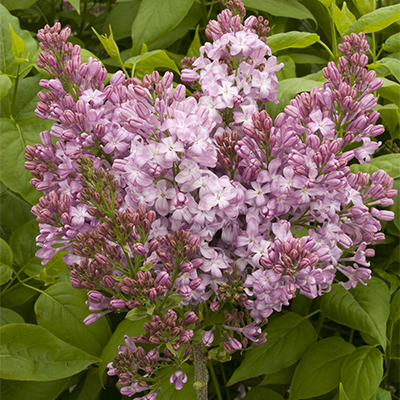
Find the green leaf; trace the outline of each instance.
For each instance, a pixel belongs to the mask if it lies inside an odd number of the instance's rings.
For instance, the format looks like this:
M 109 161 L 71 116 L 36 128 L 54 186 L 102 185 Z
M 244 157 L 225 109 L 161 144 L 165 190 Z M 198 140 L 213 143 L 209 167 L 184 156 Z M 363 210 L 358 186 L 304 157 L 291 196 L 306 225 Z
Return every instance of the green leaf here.
M 350 28 L 343 33 L 348 36 L 351 32 L 358 33 L 362 32 L 367 33 L 379 32 L 400 19 L 400 4 L 380 8 L 374 11 L 364 15 L 362 17 L 352 24 Z
M 293 364 L 293 365 L 278 372 L 270 374 L 265 374 L 263 379 L 259 384 L 259 386 L 274 384 L 275 385 L 285 385 L 291 383 L 296 367 L 296 364 Z
M 268 388 L 257 387 L 253 387 L 246 395 L 245 400 L 258 400 L 262 399 L 275 400 L 284 400 L 284 399 L 281 395 L 274 391 Z
M 243 2 L 246 8 L 251 8 L 265 12 L 275 16 L 281 17 L 285 17 L 297 19 L 311 19 L 316 23 L 315 19 L 311 12 L 302 4 L 294 0 L 286 0 L 283 8 L 281 0 L 244 0 Z
M 100 41 L 106 51 L 110 57 L 116 61 L 122 66 L 122 62 L 118 46 L 114 39 L 112 29 L 110 24 L 109 28 L 110 30 L 110 34 L 108 37 L 106 34 L 102 35 L 98 34 L 96 30 L 92 27 L 93 32 L 94 32 Z
M 319 40 L 319 36 L 315 33 L 302 32 L 294 31 L 289 32 L 276 34 L 272 36 L 268 37 L 268 44 L 272 51 L 272 53 L 289 48 L 303 48 L 308 47 L 315 43 Z
M 20 61 L 23 56 L 26 55 L 27 50 L 24 42 L 22 38 L 15 33 L 12 27 L 11 23 L 9 23 L 9 28 L 11 37 L 12 51 L 14 58 L 18 64 L 21 64 L 27 61 L 29 61 L 29 59 L 22 59 L 22 61 Z
M 340 34 L 341 35 L 343 35 L 346 30 L 349 29 L 352 24 L 356 21 L 355 17 L 347 7 L 347 6 L 346 2 L 343 2 L 342 11 L 335 3 L 334 16 L 334 20 L 336 28 Z
M 312 344 L 316 342 L 317 336 L 314 329 L 308 319 L 304 319 L 294 312 L 289 312 L 268 323 L 266 331 L 268 335 L 267 343 L 250 350 L 246 353 L 245 357 L 241 364 L 230 379 L 227 385 L 232 385 L 237 382 L 259 376 L 263 374 L 269 374 L 281 371 L 297 362 Z
M 28 183 L 33 176 L 24 167 L 25 146 L 29 145 L 33 145 L 39 141 L 39 133 L 49 127 L 49 121 L 43 121 L 33 116 L 20 123 L 15 122 L 10 119 L 4 118 L 0 119 L 0 129 L 2 133 L 0 139 L 0 143 L 2 150 L 0 157 L 1 157 L 0 173 L 3 181 L 10 189 L 20 194 L 26 200 L 31 203 L 36 203 L 38 199 L 39 195 L 35 188 Z
M 13 254 L 11 249 L 7 242 L 0 238 L 0 285 L 7 283 L 10 279 L 12 275 L 13 271 L 12 267 L 13 263 Z
M 19 10 L 26 9 L 30 7 L 38 1 L 39 0 L 17 0 L 19 1 L 11 0 L 1 0 L 0 3 L 4 6 L 10 11 L 15 10 Z
M 143 43 L 149 45 L 162 38 L 165 34 L 179 25 L 191 8 L 194 0 L 142 0 L 135 20 L 132 26 L 131 36 L 133 44 L 131 52 L 131 56 L 138 54 Z
M 341 380 L 343 384 L 343 388 L 350 399 L 355 400 L 361 400 L 370 399 L 377 390 L 381 381 L 383 373 L 382 353 L 374 347 L 370 346 L 361 346 L 346 358 L 341 369 Z
M 172 309 L 176 307 L 180 304 L 183 299 L 183 296 L 177 295 L 172 295 L 168 297 L 168 298 L 162 309 L 166 311 L 170 309 Z
M 392 399 L 391 392 L 388 391 L 381 388 L 378 388 L 377 392 L 374 394 L 370 400 L 390 400 Z
M 284 67 L 279 71 L 277 71 L 276 75 L 278 79 L 278 81 L 281 81 L 287 79 L 296 78 L 296 67 L 295 63 L 291 57 L 286 55 L 285 56 L 281 56 L 277 57 L 277 63 L 284 63 Z
M 400 60 L 393 58 L 389 58 L 387 57 L 377 61 L 373 64 L 369 64 L 368 67 L 372 68 L 376 68 L 380 66 L 384 66 L 388 68 L 390 72 L 397 80 L 398 81 L 400 81 Z
M 289 400 L 306 399 L 319 396 L 329 392 L 336 388 L 340 382 L 340 370 L 346 356 L 354 351 L 356 347 L 339 337 L 330 337 L 320 341 L 315 344 L 305 353 L 297 367 L 292 382 Z
M 79 394 L 76 400 L 98 400 L 100 394 L 102 390 L 102 384 L 100 380 L 99 375 L 98 368 L 91 368 L 88 372 L 85 379 L 80 382 L 79 386 L 74 390 L 79 390 Z
M 354 0 L 353 2 L 357 8 L 358 10 L 362 15 L 367 14 L 373 12 L 376 8 L 376 1 L 374 0 Z
M 155 50 L 153 51 L 144 53 L 144 54 L 132 57 L 125 61 L 124 66 L 131 68 L 136 72 L 140 79 L 146 74 L 149 74 L 155 70 L 155 69 L 162 68 L 170 69 L 179 73 L 179 70 L 176 65 L 174 61 L 168 56 L 164 50 Z
M 383 86 L 378 90 L 377 94 L 389 100 L 400 108 L 400 85 L 397 83 L 393 81 L 389 80 L 385 78 L 380 78 L 383 82 Z
M 1 307 L 0 308 L 0 327 L 4 325 L 15 323 L 22 323 L 26 322 L 24 320 L 19 314 L 12 310 L 7 308 Z
M 126 335 L 130 337 L 135 336 L 139 336 L 145 333 L 144 326 L 144 322 L 149 322 L 150 318 L 147 316 L 146 320 L 141 321 L 140 323 L 136 322 L 132 322 L 126 319 L 120 322 L 115 331 L 110 338 L 103 350 L 100 357 L 101 357 L 102 361 L 99 366 L 99 375 L 101 380 L 104 381 L 103 377 L 107 367 L 107 364 L 113 360 L 115 356 L 118 352 L 118 346 L 125 345 L 124 335 Z
M 400 123 L 400 111 L 398 107 L 394 104 L 390 104 L 382 105 L 379 104 L 373 109 L 379 112 L 385 126 L 389 130 L 392 140 L 400 138 L 400 130 L 397 128 Z
M 36 291 L 27 287 L 19 285 L 14 285 L 4 294 L 2 294 L 1 301 L 1 306 L 9 308 L 14 308 L 22 305 L 30 301 L 37 293 Z M 37 281 L 32 281 L 34 282 L 30 282 L 30 286 L 36 287 L 42 285 L 42 283 Z
M 131 321 L 135 321 L 148 317 L 147 309 L 144 307 L 136 307 L 128 312 L 125 317 L 127 320 Z
M 83 351 L 62 341 L 43 328 L 37 325 L 25 324 L 9 324 L 0 328 L 0 333 L 2 340 L 2 345 L 0 349 L 0 357 L 2 361 L 2 368 L 0 372 L 0 377 L 4 379 L 30 381 L 50 381 L 71 376 L 83 370 L 89 365 L 100 361 L 98 358 L 94 357 Z
M 75 8 L 76 12 L 80 15 L 80 0 L 68 0 L 68 1 L 71 5 L 72 6 Z
M 63 379 L 46 382 L 23 381 L 11 380 L 0 380 L 0 396 L 2 400 L 27 400 L 25 399 L 34 400 L 55 400 L 63 392 L 66 385 L 69 382 L 70 378 L 65 378 Z
M 391 36 L 384 42 L 383 46 L 382 46 L 385 51 L 395 53 L 393 52 L 398 52 L 400 48 L 400 32 Z
M 386 349 L 386 323 L 389 313 L 390 295 L 388 287 L 383 281 L 378 278 L 372 277 L 366 286 L 358 284 L 356 288 L 347 291 L 342 285 L 338 284 L 332 285 L 332 290 L 321 298 L 321 309 L 325 313 L 326 317 L 338 323 L 364 332 L 378 340 L 382 347 Z
M 187 57 L 198 57 L 200 56 L 200 52 L 199 50 L 201 46 L 201 43 L 199 33 L 199 24 L 196 28 L 194 39 L 189 47 L 187 54 Z
M 317 0 L 322 4 L 328 9 L 329 9 L 329 8 L 334 1 L 335 0 Z
M 400 290 L 397 290 L 392 299 L 390 307 L 390 313 L 389 317 L 391 321 L 392 325 L 393 324 L 400 319 L 400 306 L 399 308 L 400 300 Z
M 288 53 L 290 54 L 286 54 L 297 64 L 321 64 L 326 65 L 329 60 L 325 58 L 321 57 L 317 55 L 304 53 Z
M 112 7 L 111 11 L 108 15 L 104 24 L 104 27 L 112 26 L 114 36 L 115 40 L 119 40 L 125 38 L 130 37 L 131 33 L 132 25 L 135 19 L 141 3 L 141 0 L 132 0 L 124 2 L 118 2 Z
M 29 52 L 29 62 L 33 63 L 33 57 L 37 49 L 37 45 L 35 40 L 29 32 L 25 30 L 20 30 L 19 19 L 11 15 L 4 5 L 0 4 L 0 13 L 1 17 L 0 22 L 0 69 L 1 73 L 16 76 L 18 69 L 18 64 L 14 57 L 12 49 L 13 48 L 9 24 L 11 24 L 14 33 L 22 39 L 26 47 L 25 52 Z M 29 68 L 24 74 L 24 76 L 29 72 Z M 18 3 L 18 1 L 14 1 L 14 3 Z
M 280 83 L 278 90 L 277 99 L 280 102 L 277 104 L 271 102 L 266 104 L 266 109 L 270 116 L 275 119 L 278 114 L 283 111 L 285 107 L 289 104 L 290 100 L 293 99 L 296 94 L 306 91 L 310 91 L 314 86 L 323 87 L 323 82 L 318 82 L 302 78 L 294 78 L 290 79 L 287 79 Z
M 350 400 L 346 394 L 344 390 L 343 385 L 344 384 L 340 383 L 339 388 L 339 400 Z
M 82 321 L 91 313 L 85 304 L 87 298 L 86 291 L 74 289 L 69 282 L 62 282 L 53 285 L 43 292 L 37 300 L 34 307 L 37 323 L 44 328 L 65 342 L 89 353 L 94 356 L 99 356 L 111 335 L 111 331 L 106 318 L 101 318 L 95 323 L 87 326 Z
M 10 89 L 12 85 L 12 82 L 10 78 L 6 75 L 0 75 L 0 100 L 2 100 L 8 94 Z
M 40 279 L 44 281 L 46 285 L 55 282 L 57 277 L 68 267 L 63 260 L 64 255 L 68 252 L 64 251 L 57 253 L 48 263 L 43 266 L 40 272 Z
M 381 269 L 373 269 L 373 272 L 377 274 L 380 278 L 387 282 L 389 286 L 389 291 L 391 296 L 394 292 L 395 292 L 400 285 L 400 282 L 398 277 L 394 274 L 385 271 Z M 396 249 L 400 249 L 400 245 L 396 247 L 398 248 Z M 400 260 L 397 256 L 396 261 Z
M 13 232 L 10 238 L 10 246 L 13 252 L 15 263 L 28 275 L 33 276 L 39 274 L 42 267 L 39 259 L 34 255 L 39 248 L 36 245 L 36 237 L 39 233 L 39 229 L 36 220 L 31 220 L 26 223 Z
M 23 200 L 14 193 L 8 190 L 5 194 L 1 196 L 0 200 L 1 216 L 2 223 L 12 230 L 16 230 L 22 225 L 30 220 L 34 219 L 36 217 L 30 211 L 32 206 L 30 204 Z

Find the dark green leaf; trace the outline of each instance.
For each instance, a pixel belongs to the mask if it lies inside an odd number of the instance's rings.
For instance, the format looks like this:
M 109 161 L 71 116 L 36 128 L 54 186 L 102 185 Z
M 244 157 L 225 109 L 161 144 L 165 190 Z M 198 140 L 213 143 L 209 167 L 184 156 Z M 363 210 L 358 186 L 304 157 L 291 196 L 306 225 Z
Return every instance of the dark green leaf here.
M 102 384 L 100 380 L 99 375 L 98 368 L 91 368 L 88 372 L 85 379 L 82 383 L 82 387 L 76 400 L 97 400 L 102 390 Z
M 298 2 L 294 0 L 285 0 L 284 8 L 282 5 L 282 2 L 278 0 L 244 0 L 243 2 L 246 8 L 251 8 L 266 12 L 272 15 L 280 17 L 287 17 L 297 19 L 312 19 L 316 24 L 316 21 L 314 17 L 311 13 L 305 6 Z
M 2 345 L 0 351 L 0 357 L 2 361 L 2 368 L 0 372 L 0 377 L 4 379 L 14 380 L 45 381 L 51 381 L 71 376 L 81 371 L 89 365 L 100 361 L 98 358 L 94 357 L 83 351 L 64 342 L 53 335 L 45 329 L 37 325 L 25 324 L 9 324 L 0 328 L 0 332 L 2 339 Z
M 340 381 L 340 370 L 344 360 L 348 354 L 352 353 L 356 349 L 353 345 L 346 342 L 341 337 L 331 337 L 322 340 L 313 345 L 304 355 L 297 367 L 292 382 L 289 400 L 306 399 L 319 396 L 331 391 L 339 385 Z
M 7 308 L 1 307 L 0 308 L 0 326 L 1 326 L 14 323 L 24 323 L 24 320 L 19 314 L 12 310 Z
M 393 81 L 389 80 L 385 78 L 381 78 L 383 82 L 383 86 L 378 90 L 377 94 L 389 100 L 393 103 L 397 105 L 398 108 L 400 108 L 400 85 Z
M 133 44 L 131 54 L 135 55 L 139 53 L 143 43 L 146 43 L 148 46 L 160 39 L 168 32 L 176 27 L 184 18 L 192 6 L 194 0 L 142 0 L 135 20 L 132 26 L 131 36 Z
M 2 400 L 51 400 L 55 400 L 60 395 L 70 378 L 63 378 L 65 379 L 55 380 L 47 382 L 21 381 L 11 380 L 0 380 L 0 396 Z
M 397 320 L 399 320 L 400 318 L 400 306 L 399 308 L 400 302 L 400 290 L 396 290 L 398 291 L 395 293 L 391 302 L 390 309 L 390 317 L 389 317 L 393 325 Z
M 18 70 L 18 64 L 15 60 L 12 50 L 11 36 L 9 26 L 10 23 L 14 32 L 22 39 L 26 46 L 26 51 L 29 52 L 29 62 L 33 63 L 33 56 L 36 52 L 37 48 L 36 42 L 28 31 L 22 30 L 21 31 L 18 18 L 11 15 L 4 5 L 0 4 L 0 13 L 1 17 L 0 22 L 0 69 L 3 74 L 16 75 Z M 25 72 L 28 73 L 29 69 Z
M 253 387 L 246 395 L 245 400 L 258 400 L 262 399 L 275 400 L 284 400 L 284 398 L 279 394 L 272 390 L 268 388 L 257 387 Z
M 303 48 L 308 47 L 315 43 L 319 40 L 319 36 L 314 33 L 303 32 L 293 31 L 288 32 L 276 34 L 272 36 L 268 37 L 268 44 L 272 51 L 272 53 L 289 48 Z
M 351 26 L 344 34 L 348 35 L 353 32 L 356 33 L 362 32 L 367 33 L 378 32 L 384 29 L 393 23 L 397 22 L 400 18 L 400 4 L 380 8 L 374 11 L 364 15 L 354 23 Z
M 273 119 L 289 104 L 290 100 L 294 98 L 296 94 L 306 91 L 310 91 L 314 86 L 323 87 L 323 83 L 305 79 L 303 78 L 294 78 L 292 79 L 287 79 L 281 83 L 278 89 L 277 100 L 280 102 L 277 104 L 271 102 L 266 104 L 266 109 L 267 111 Z
M 368 67 L 371 68 L 375 69 L 382 66 L 387 67 L 390 72 L 397 80 L 398 81 L 400 81 L 400 60 L 393 58 L 386 57 L 380 60 L 379 60 L 372 64 L 369 64 Z
M 372 396 L 371 400 L 390 400 L 392 399 L 391 392 L 388 391 L 381 388 L 378 388 L 377 392 Z
M 198 57 L 200 56 L 200 52 L 199 50 L 201 46 L 201 43 L 199 35 L 199 24 L 196 28 L 195 35 L 193 40 L 189 48 L 187 53 L 187 57 Z
M 94 356 L 99 356 L 111 335 L 111 331 L 106 318 L 101 318 L 95 323 L 87 326 L 82 322 L 90 313 L 85 303 L 87 296 L 85 291 L 72 288 L 69 282 L 64 282 L 52 285 L 40 295 L 35 304 L 35 313 L 38 324 L 59 338 L 67 343 L 85 351 Z
M 378 278 L 372 277 L 366 286 L 358 284 L 356 288 L 347 291 L 344 287 L 339 284 L 334 284 L 331 291 L 322 297 L 321 304 L 321 308 L 328 318 L 340 324 L 365 332 L 378 340 L 382 347 L 386 348 L 386 323 L 389 313 L 390 296 L 388 287 L 383 281 Z
M 361 346 L 346 358 L 341 369 L 341 380 L 343 384 L 343 387 L 348 397 L 353 400 L 361 400 L 370 399 L 377 390 L 381 381 L 383 373 L 382 353 L 374 347 L 370 346 Z
M 11 249 L 7 242 L 0 238 L 0 285 L 7 283 L 10 279 L 12 275 L 13 271 L 12 267 L 13 263 L 13 254 Z
M 66 251 L 62 251 L 57 253 L 48 263 L 43 266 L 40 272 L 40 279 L 45 282 L 46 285 L 55 282 L 57 277 L 68 267 L 63 260 L 63 257 L 66 253 Z
M 13 308 L 20 306 L 26 303 L 34 297 L 38 293 L 33 289 L 17 284 L 8 289 L 6 293 L 2 293 L 1 302 L 2 307 Z M 36 281 L 30 282 L 30 286 L 36 287 L 41 285 L 43 283 Z
M 398 126 L 400 123 L 400 111 L 398 107 L 394 104 L 390 104 L 382 105 L 379 104 L 373 109 L 379 112 L 385 126 L 389 130 L 392 140 L 399 139 L 400 137 L 400 130 Z
M 0 199 L 1 217 L 3 225 L 4 224 L 12 230 L 15 230 L 25 223 L 35 218 L 35 217 L 31 212 L 31 205 L 22 199 L 12 192 L 8 190 Z
M 394 274 L 388 272 L 381 269 L 374 269 L 373 272 L 379 276 L 382 279 L 388 283 L 389 287 L 390 295 L 391 295 L 396 291 L 400 284 L 399 278 Z M 400 246 L 397 246 L 397 249 L 400 250 Z M 396 261 L 400 260 L 397 256 Z M 400 253 L 398 250 L 396 255 Z
M 227 385 L 232 385 L 237 382 L 259 376 L 263 374 L 269 374 L 278 372 L 296 363 L 313 343 L 318 339 L 314 329 L 309 321 L 292 312 L 289 312 L 270 322 L 267 326 L 268 339 L 266 344 L 255 348 L 248 351 L 243 361 L 229 381 Z

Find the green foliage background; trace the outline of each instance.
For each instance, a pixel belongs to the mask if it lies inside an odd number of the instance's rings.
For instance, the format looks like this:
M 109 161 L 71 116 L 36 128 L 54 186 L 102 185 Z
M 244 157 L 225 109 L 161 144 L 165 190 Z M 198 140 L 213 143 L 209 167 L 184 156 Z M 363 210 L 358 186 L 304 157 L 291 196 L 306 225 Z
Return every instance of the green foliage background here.
M 124 398 L 115 387 L 115 380 L 105 375 L 106 366 L 113 358 L 125 335 L 141 335 L 143 326 L 117 315 L 103 318 L 93 325 L 85 326 L 82 321 L 90 313 L 85 305 L 86 293 L 70 287 L 68 270 L 60 254 L 43 267 L 35 256 L 38 226 L 30 210 L 40 196 L 29 184 L 30 174 L 24 168 L 25 146 L 39 142 L 39 132 L 51 128 L 51 121 L 42 121 L 34 116 L 40 79 L 46 78 L 45 72 L 37 69 L 35 63 L 39 50 L 35 34 L 38 29 L 57 20 L 72 29 L 71 42 L 81 45 L 83 61 L 91 56 L 101 60 L 111 74 L 121 68 L 131 76 L 141 77 L 155 70 L 172 70 L 178 83 L 182 57 L 199 56 L 199 48 L 206 40 L 204 31 L 209 19 L 214 19 L 223 8 L 218 1 L 192 0 L 123 0 L 111 1 L 71 0 L 0 0 L 0 136 L 1 140 L 0 189 L 1 220 L 0 224 L 1 346 L 0 396 L 2 400 L 88 400 Z M 233 357 L 229 362 L 220 364 L 210 361 L 209 399 L 233 399 L 246 387 L 245 399 L 384 400 L 399 399 L 400 293 L 399 289 L 400 231 L 400 201 L 398 197 L 391 208 L 397 217 L 384 225 L 386 240 L 375 247 L 376 255 L 371 264 L 373 279 L 366 285 L 347 291 L 336 283 L 322 299 L 311 300 L 299 295 L 282 313 L 272 315 L 266 327 L 268 342 L 261 347 Z M 394 188 L 400 191 L 400 112 L 400 5 L 398 1 L 370 0 L 243 0 L 249 14 L 262 15 L 269 20 L 271 29 L 267 43 L 284 67 L 279 73 L 278 104 L 267 104 L 267 110 L 274 119 L 296 94 L 324 84 L 322 69 L 329 61 L 338 61 L 337 45 L 345 34 L 365 32 L 371 48 L 369 68 L 384 80 L 376 108 L 387 131 L 378 139 L 384 142 L 370 164 L 352 164 L 352 172 L 373 172 L 381 168 L 394 178 Z M 162 382 L 163 389 L 157 400 L 195 399 L 192 368 L 187 365 L 188 383 L 181 392 L 174 391 L 166 378 Z

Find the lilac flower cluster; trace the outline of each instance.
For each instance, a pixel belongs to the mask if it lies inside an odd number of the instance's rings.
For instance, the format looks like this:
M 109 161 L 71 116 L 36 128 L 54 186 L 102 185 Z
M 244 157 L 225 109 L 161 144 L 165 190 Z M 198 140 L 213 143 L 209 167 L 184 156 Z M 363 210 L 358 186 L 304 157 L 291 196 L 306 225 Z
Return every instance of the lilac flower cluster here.
M 82 64 L 79 47 L 66 43 L 70 30 L 47 26 L 38 33 L 42 51 L 37 64 L 50 73 L 52 79 L 40 81 L 47 93 L 40 93 L 36 112 L 39 117 L 56 121 L 50 131 L 40 133 L 42 144 L 26 147 L 26 168 L 33 173 L 32 186 L 46 193 L 32 210 L 39 222 L 38 255 L 46 264 L 58 251 L 66 251 L 64 258 L 70 269 L 72 286 L 89 290 L 87 305 L 92 313 L 84 320 L 88 325 L 107 313 L 129 311 L 128 318 L 139 319 L 151 315 L 151 321 L 144 324 L 146 335 L 125 339 L 126 344 L 109 367 L 109 375 L 118 375 L 122 393 L 126 395 L 149 391 L 142 399 L 155 399 L 160 389 L 156 374 L 172 361 L 178 368 L 169 381 L 180 391 L 187 378 L 179 367 L 192 356 L 192 346 L 200 341 L 194 333 L 209 325 L 195 314 L 200 304 L 204 316 L 227 304 L 224 326 L 213 326 L 202 334 L 204 345 L 212 346 L 215 332 L 220 335 L 225 354 L 246 348 L 249 340 L 255 345 L 266 343 L 261 328 L 273 311 L 280 311 L 299 293 L 312 299 L 329 291 L 335 277 L 348 280 L 342 285 L 348 289 L 371 278 L 366 258 L 374 255 L 373 249 L 366 247 L 385 239 L 379 220 L 393 220 L 393 213 L 375 207 L 390 206 L 397 194 L 392 179 L 383 170 L 371 174 L 351 174 L 347 163 L 354 158 L 365 163 L 381 143 L 370 139 L 383 132 L 383 126 L 375 124 L 379 116 L 373 109 L 377 101 L 372 93 L 382 84 L 373 71 L 366 72 L 368 46 L 363 34 L 344 37 L 338 66 L 331 62 L 323 71 L 327 81 L 322 89 L 316 88 L 297 96 L 274 121 L 263 108 L 265 102 L 276 102 L 278 83 L 275 72 L 281 69 L 266 43 L 269 22 L 251 16 L 242 23 L 245 12 L 242 2 L 234 0 L 205 30 L 213 42 L 201 46 L 199 59 L 185 59 L 181 80 L 197 91 L 186 98 L 186 87 L 180 83 L 174 88 L 172 73 L 146 75 L 142 81 L 136 78 L 127 79 L 121 71 L 113 75 L 108 86 L 103 85 L 107 72 L 94 58 Z M 153 344 L 153 349 L 147 352 L 137 343 Z

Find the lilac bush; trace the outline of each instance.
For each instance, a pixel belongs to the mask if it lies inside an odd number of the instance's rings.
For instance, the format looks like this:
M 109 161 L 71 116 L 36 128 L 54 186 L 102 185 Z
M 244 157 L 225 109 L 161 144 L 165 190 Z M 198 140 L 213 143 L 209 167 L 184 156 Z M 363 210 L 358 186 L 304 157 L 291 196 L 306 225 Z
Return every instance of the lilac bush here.
M 105 87 L 106 69 L 94 58 L 82 63 L 79 46 L 67 42 L 71 30 L 58 24 L 39 30 L 41 52 L 37 64 L 52 76 L 40 82 L 46 93 L 40 92 L 36 116 L 55 121 L 50 131 L 40 132 L 42 144 L 26 147 L 26 166 L 34 177 L 30 183 L 45 194 L 33 209 L 40 227 L 38 256 L 46 263 L 58 252 L 65 251 L 72 287 L 89 290 L 87 304 L 91 313 L 84 322 L 89 325 L 108 313 L 128 312 L 127 318 L 144 325 L 144 335 L 125 338 L 125 343 L 108 367 L 108 375 L 117 376 L 122 395 L 141 394 L 143 400 L 155 399 L 160 391 L 159 377 L 167 366 L 175 366 L 169 382 L 180 391 L 188 379 L 181 366 L 194 361 L 198 398 L 207 398 L 207 378 L 204 361 L 204 348 L 218 344 L 225 355 L 267 342 L 261 328 L 274 311 L 280 312 L 298 293 L 313 299 L 329 291 L 335 279 L 348 289 L 371 279 L 368 258 L 375 254 L 371 246 L 384 240 L 380 221 L 392 221 L 394 213 L 380 208 L 394 204 L 393 179 L 385 171 L 352 174 L 348 165 L 353 159 L 365 164 L 381 143 L 372 139 L 384 132 L 383 125 L 376 125 L 380 113 L 371 110 L 378 104 L 373 92 L 380 88 L 383 82 L 366 69 L 368 45 L 364 34 L 344 36 L 338 65 L 331 61 L 323 71 L 326 81 L 323 88 L 314 87 L 311 92 L 298 95 L 274 121 L 264 109 L 265 102 L 276 102 L 278 83 L 276 72 L 282 68 L 268 46 L 268 21 L 251 16 L 244 20 L 244 5 L 235 1 L 207 26 L 206 33 L 211 41 L 200 48 L 200 58 L 184 58 L 181 79 L 193 92 L 189 97 L 184 84 L 174 84 L 172 72 L 147 74 L 142 81 L 117 71 Z M 216 312 L 223 308 L 225 323 L 210 326 L 205 318 L 206 310 Z

